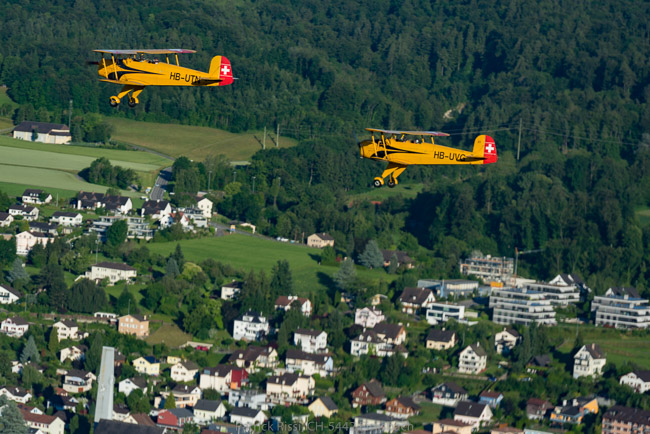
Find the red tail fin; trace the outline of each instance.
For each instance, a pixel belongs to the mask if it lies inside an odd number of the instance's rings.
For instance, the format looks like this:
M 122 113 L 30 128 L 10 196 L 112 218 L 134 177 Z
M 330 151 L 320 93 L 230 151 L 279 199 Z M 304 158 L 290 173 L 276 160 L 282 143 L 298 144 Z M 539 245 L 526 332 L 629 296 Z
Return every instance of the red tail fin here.
M 484 164 L 496 163 L 498 158 L 497 153 L 496 145 L 494 139 L 490 136 L 485 136 L 484 159 Z
M 225 56 L 221 56 L 221 64 L 220 69 L 219 76 L 222 81 L 218 84 L 221 86 L 232 84 L 234 80 L 232 72 L 232 68 L 229 60 Z

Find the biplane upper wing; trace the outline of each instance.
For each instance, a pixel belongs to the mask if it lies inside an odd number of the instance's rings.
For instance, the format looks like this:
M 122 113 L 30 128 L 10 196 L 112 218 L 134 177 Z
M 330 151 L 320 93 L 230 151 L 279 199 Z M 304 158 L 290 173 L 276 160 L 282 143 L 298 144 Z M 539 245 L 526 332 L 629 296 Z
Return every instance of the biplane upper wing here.
M 105 49 L 96 49 L 98 50 L 93 50 L 94 52 L 111 54 L 114 55 L 122 54 L 129 55 L 134 55 L 142 53 L 145 54 L 188 54 L 195 53 L 195 50 L 183 49 L 129 49 L 125 50 Z
M 432 131 L 412 131 L 392 130 L 388 130 L 372 128 L 366 128 L 367 131 L 373 132 L 377 132 L 387 134 L 401 134 L 412 135 L 443 136 L 449 136 L 449 134 L 447 133 Z

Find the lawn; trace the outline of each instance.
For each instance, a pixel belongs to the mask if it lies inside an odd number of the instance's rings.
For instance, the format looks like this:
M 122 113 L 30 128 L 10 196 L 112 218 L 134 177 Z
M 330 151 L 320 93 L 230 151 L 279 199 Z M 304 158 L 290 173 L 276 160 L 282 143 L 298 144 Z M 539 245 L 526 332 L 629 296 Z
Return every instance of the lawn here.
M 641 208 L 636 210 L 635 214 L 636 214 L 637 219 L 642 226 L 647 226 L 650 222 L 650 208 Z
M 146 342 L 151 345 L 162 343 L 165 343 L 168 347 L 173 348 L 178 347 L 192 340 L 192 336 L 181 331 L 179 327 L 173 324 L 165 323 L 151 334 L 151 335 L 146 338 Z
M 139 146 L 154 150 L 173 157 L 185 156 L 196 161 L 202 161 L 206 156 L 224 154 L 230 161 L 246 161 L 256 152 L 263 148 L 255 137 L 263 141 L 263 132 L 252 132 L 237 134 L 213 128 L 171 124 L 161 124 L 135 121 L 119 118 L 104 118 L 115 127 L 111 138 L 116 141 Z M 283 137 L 280 131 L 280 147 L 290 147 L 296 144 L 295 140 Z M 275 145 L 267 135 L 266 146 L 267 150 Z M 275 137 L 275 131 L 267 131 L 271 134 Z
M 7 88 L 3 86 L 0 86 L 0 106 L 7 104 L 11 105 L 12 107 L 16 107 L 19 105 L 13 101 L 7 94 Z
M 230 264 L 236 268 L 248 270 L 264 270 L 269 276 L 273 267 L 280 259 L 285 259 L 289 262 L 292 275 L 294 288 L 297 294 L 306 295 L 325 290 L 332 285 L 332 277 L 337 271 L 339 267 L 319 265 L 320 250 L 302 245 L 289 244 L 256 237 L 241 235 L 228 235 L 220 237 L 215 237 L 164 243 L 152 243 L 148 245 L 151 252 L 166 256 L 173 252 L 177 243 L 181 245 L 184 255 L 187 260 L 199 263 L 208 258 L 213 258 L 218 261 Z M 369 270 L 358 268 L 357 275 L 363 279 L 392 281 L 396 276 L 387 274 L 384 270 Z

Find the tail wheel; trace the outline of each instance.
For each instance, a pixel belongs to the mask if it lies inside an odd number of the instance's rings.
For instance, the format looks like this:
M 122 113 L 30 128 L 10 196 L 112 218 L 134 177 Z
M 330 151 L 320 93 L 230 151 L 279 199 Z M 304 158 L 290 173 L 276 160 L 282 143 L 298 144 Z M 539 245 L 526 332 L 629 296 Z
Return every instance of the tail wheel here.
M 109 103 L 111 107 L 116 107 L 119 105 L 120 101 L 116 96 L 111 96 L 109 102 Z
M 387 186 L 390 188 L 394 188 L 397 184 L 397 180 L 395 178 L 391 177 L 390 177 L 388 181 Z
M 384 184 L 382 179 L 378 177 L 376 178 L 375 178 L 373 182 L 373 186 L 377 188 L 384 186 L 382 185 Z

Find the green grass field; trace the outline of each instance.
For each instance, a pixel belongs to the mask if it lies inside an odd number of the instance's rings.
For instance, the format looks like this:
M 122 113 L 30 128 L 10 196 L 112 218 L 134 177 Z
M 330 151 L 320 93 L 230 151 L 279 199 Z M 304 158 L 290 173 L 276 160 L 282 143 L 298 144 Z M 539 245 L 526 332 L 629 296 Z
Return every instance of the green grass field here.
M 7 88 L 5 87 L 0 87 L 0 106 L 7 104 L 12 105 L 10 106 L 15 107 L 19 106 L 7 95 Z
M 146 342 L 151 345 L 164 343 L 169 347 L 174 348 L 184 344 L 188 341 L 192 341 L 192 336 L 183 332 L 179 327 L 173 324 L 165 323 L 152 333 L 151 335 L 146 338 Z
M 639 222 L 642 226 L 646 226 L 650 224 L 650 208 L 640 208 L 635 211 L 635 214 Z
M 236 134 L 213 128 L 190 126 L 174 124 L 161 124 L 136 121 L 111 117 L 105 119 L 114 126 L 112 140 L 140 146 L 160 152 L 173 157 L 185 156 L 196 161 L 202 161 L 206 156 L 224 154 L 230 161 L 246 161 L 256 152 L 261 149 L 261 145 L 253 136 L 257 136 L 262 141 L 263 132 L 255 132 Z M 280 147 L 290 147 L 296 144 L 296 140 L 280 137 Z M 274 146 L 273 142 L 267 136 L 266 145 L 267 149 Z M 275 136 L 274 132 L 268 131 Z
M 228 236 L 206 238 L 165 243 L 152 243 L 148 245 L 151 252 L 166 256 L 173 252 L 177 243 L 181 245 L 185 258 L 190 261 L 199 263 L 208 258 L 212 258 L 223 263 L 230 263 L 233 267 L 247 270 L 265 270 L 268 277 L 278 260 L 285 259 L 289 262 L 292 275 L 295 292 L 300 295 L 307 295 L 325 290 L 339 267 L 318 265 L 321 250 L 300 245 L 295 245 L 243 235 L 226 235 Z M 396 277 L 381 270 L 370 270 L 358 268 L 357 275 L 362 279 L 378 281 L 392 281 Z

